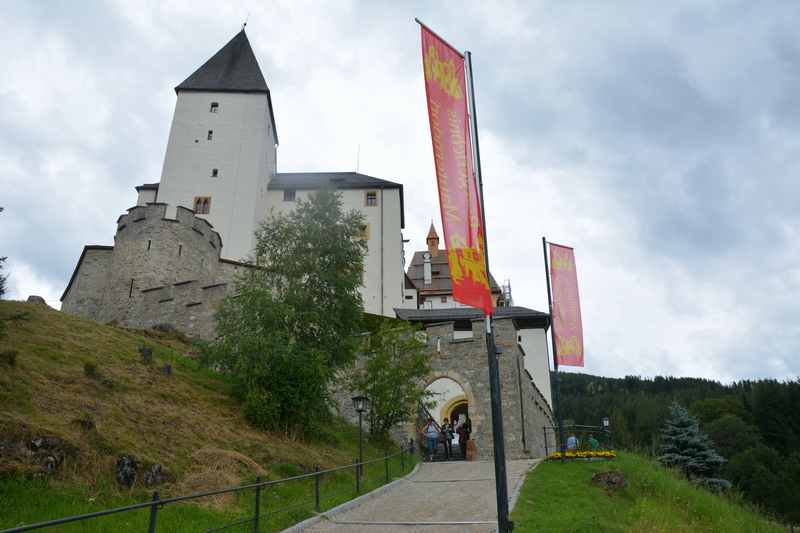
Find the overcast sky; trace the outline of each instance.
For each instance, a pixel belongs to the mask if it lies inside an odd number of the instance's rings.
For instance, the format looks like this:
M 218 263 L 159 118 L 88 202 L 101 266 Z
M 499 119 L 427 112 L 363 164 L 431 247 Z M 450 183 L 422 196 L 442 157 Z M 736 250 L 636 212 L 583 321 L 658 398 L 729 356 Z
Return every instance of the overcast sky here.
M 425 102 L 417 15 L 456 46 L 473 52 L 492 272 L 498 280 L 511 279 L 515 304 L 547 311 L 541 238 L 575 246 L 586 344 L 586 372 L 607 375 L 692 375 L 724 380 L 761 377 L 792 378 L 800 374 L 800 214 L 796 171 L 800 149 L 800 2 L 773 2 L 454 2 L 435 9 L 428 1 L 397 8 L 397 2 L 151 2 L 3 2 L 0 71 L 0 206 L 0 254 L 7 255 L 11 299 L 39 293 L 56 307 L 84 244 L 112 244 L 116 217 L 135 203 L 134 185 L 159 180 L 175 98 L 174 88 L 231 38 L 249 15 L 247 32 L 271 90 L 280 140 L 279 171 L 354 170 L 360 144 L 360 172 L 405 184 L 406 236 L 420 250 L 431 219 L 441 229 Z

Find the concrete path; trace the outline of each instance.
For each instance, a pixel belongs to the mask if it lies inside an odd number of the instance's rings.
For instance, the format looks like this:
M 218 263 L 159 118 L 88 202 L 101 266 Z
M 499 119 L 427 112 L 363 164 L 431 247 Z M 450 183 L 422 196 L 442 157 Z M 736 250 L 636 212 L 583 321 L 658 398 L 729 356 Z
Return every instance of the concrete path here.
M 425 463 L 412 475 L 396 484 L 392 490 L 368 500 L 356 507 L 324 518 L 304 531 L 312 532 L 376 533 L 441 532 L 491 533 L 496 530 L 496 508 L 493 463 L 481 461 L 462 462 Z M 529 460 L 507 462 L 507 473 L 509 494 L 513 501 L 521 486 L 526 474 L 537 462 Z

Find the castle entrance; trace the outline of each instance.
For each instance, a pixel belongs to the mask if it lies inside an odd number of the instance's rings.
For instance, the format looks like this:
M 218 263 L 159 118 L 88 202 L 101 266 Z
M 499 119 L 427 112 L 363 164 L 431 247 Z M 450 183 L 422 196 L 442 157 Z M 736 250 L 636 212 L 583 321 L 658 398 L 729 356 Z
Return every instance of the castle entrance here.
M 462 459 L 465 455 L 461 445 L 469 439 L 465 431 L 468 427 L 471 434 L 471 422 L 467 424 L 469 413 L 469 404 L 465 390 L 457 381 L 448 377 L 439 377 L 427 385 L 426 391 L 430 393 L 428 413 L 438 425 L 442 426 L 446 423 L 450 424 L 452 431 L 452 436 L 449 447 L 445 447 L 444 438 L 442 440 L 436 459 Z

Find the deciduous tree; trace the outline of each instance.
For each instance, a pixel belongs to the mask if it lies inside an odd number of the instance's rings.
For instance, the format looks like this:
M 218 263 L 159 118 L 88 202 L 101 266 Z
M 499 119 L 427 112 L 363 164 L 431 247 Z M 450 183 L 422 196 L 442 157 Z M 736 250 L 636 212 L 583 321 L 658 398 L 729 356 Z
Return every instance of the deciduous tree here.
M 328 385 L 336 369 L 351 361 L 354 356 L 363 311 L 360 293 L 366 244 L 361 238 L 364 222 L 359 212 L 344 212 L 340 194 L 326 189 L 310 195 L 308 201 L 299 200 L 295 210 L 287 214 L 272 214 L 256 232 L 254 266 L 236 280 L 236 294 L 224 300 L 217 314 L 217 340 L 204 349 L 205 361 L 234 377 L 245 402 L 245 415 L 257 426 L 296 435 L 316 430 L 319 423 L 330 417 Z

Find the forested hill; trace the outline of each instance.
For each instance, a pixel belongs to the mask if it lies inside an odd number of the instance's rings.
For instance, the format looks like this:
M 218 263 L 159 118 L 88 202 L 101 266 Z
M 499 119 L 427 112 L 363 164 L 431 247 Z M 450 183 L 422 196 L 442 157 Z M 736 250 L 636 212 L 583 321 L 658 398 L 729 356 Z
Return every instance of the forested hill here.
M 785 381 L 769 380 L 741 381 L 730 384 L 699 378 L 656 377 L 651 379 L 634 376 L 611 378 L 575 373 L 561 372 L 561 403 L 565 419 L 577 424 L 598 425 L 603 417 L 609 417 L 615 444 L 621 448 L 635 449 L 657 455 L 659 431 L 663 425 L 671 403 L 675 401 L 686 407 L 698 421 L 701 429 L 710 435 L 718 450 L 728 461 L 719 474 L 734 483 L 750 500 L 787 519 L 800 524 L 800 379 Z

